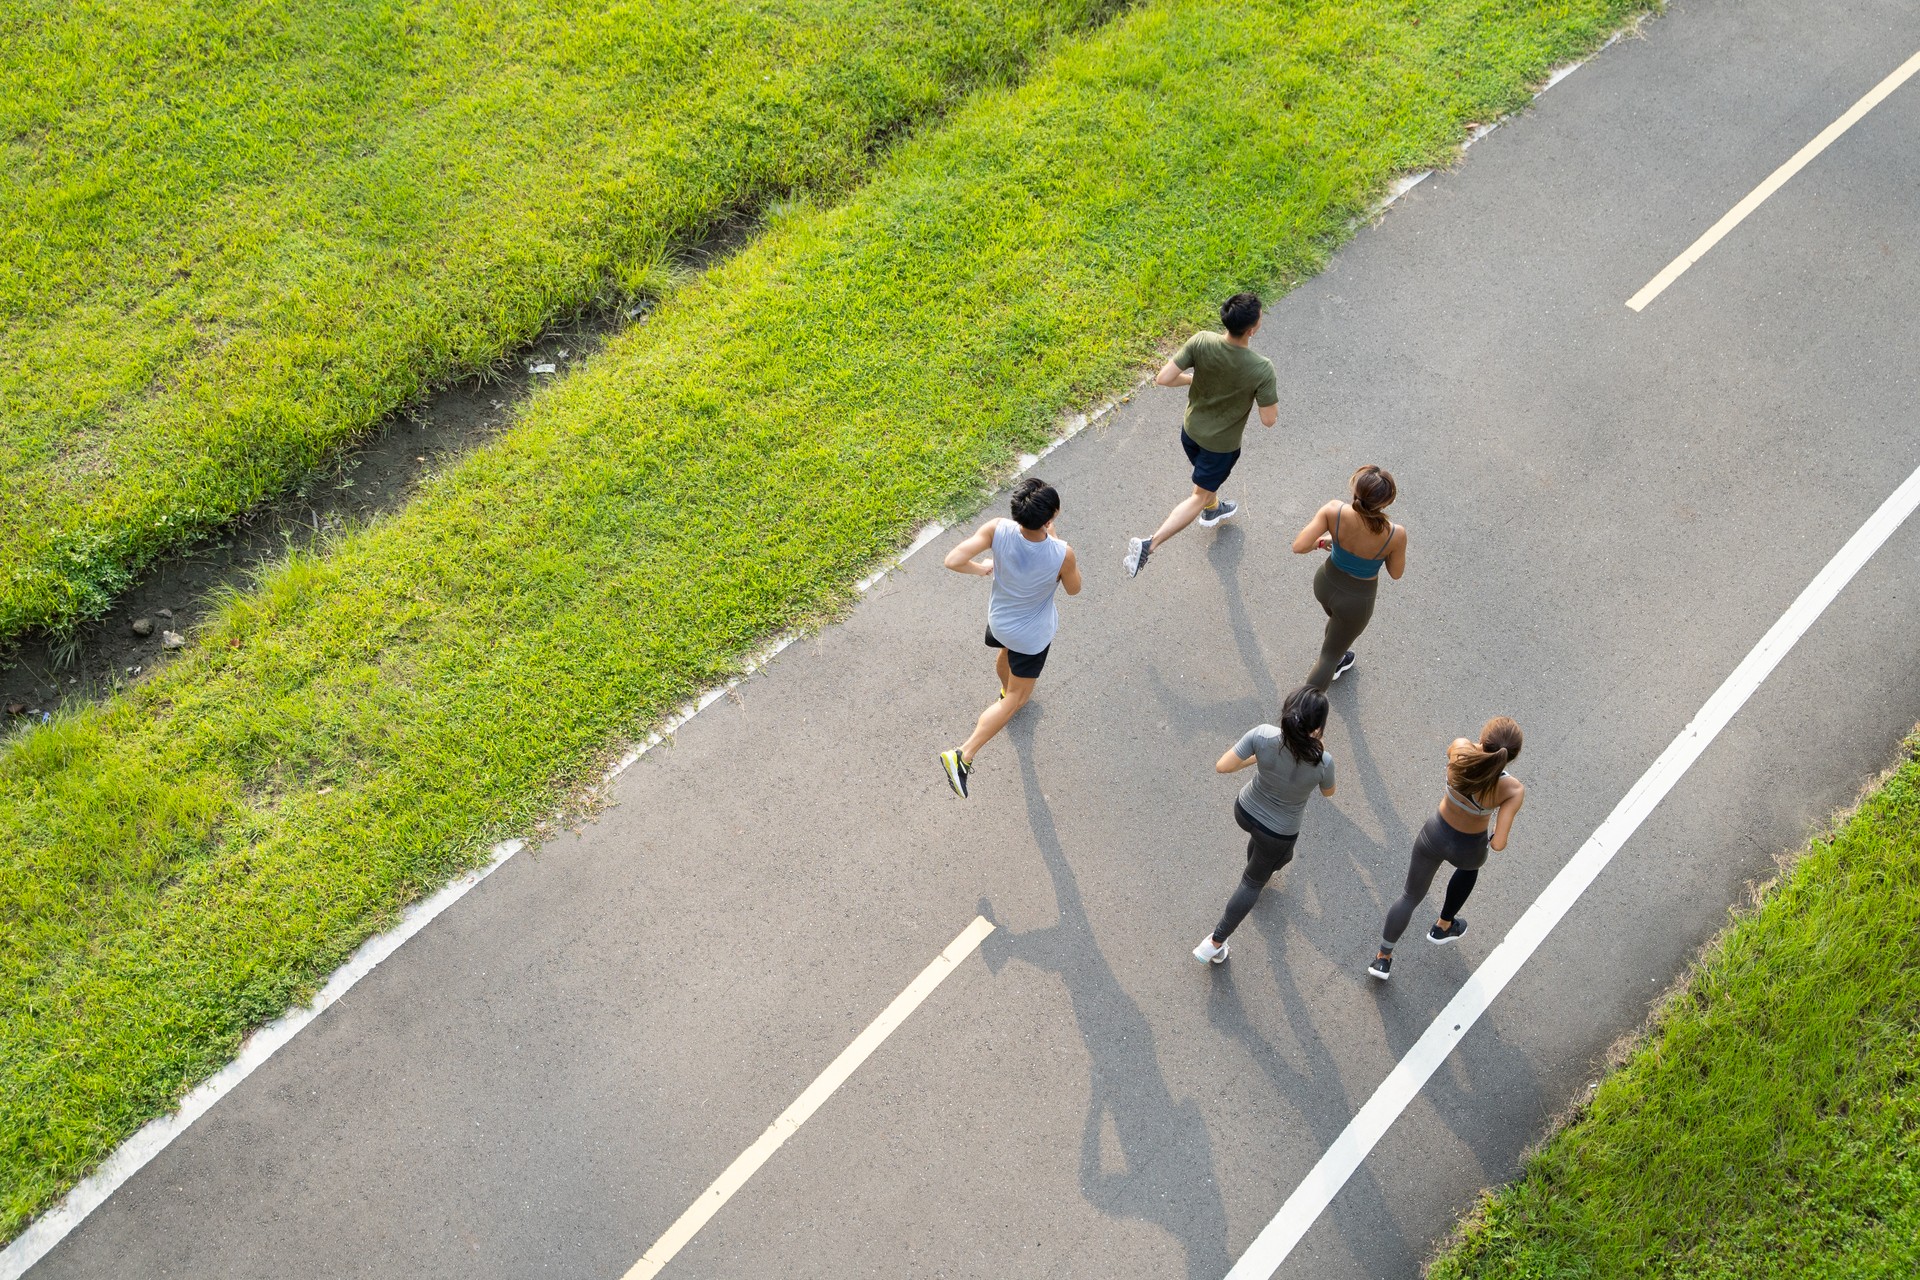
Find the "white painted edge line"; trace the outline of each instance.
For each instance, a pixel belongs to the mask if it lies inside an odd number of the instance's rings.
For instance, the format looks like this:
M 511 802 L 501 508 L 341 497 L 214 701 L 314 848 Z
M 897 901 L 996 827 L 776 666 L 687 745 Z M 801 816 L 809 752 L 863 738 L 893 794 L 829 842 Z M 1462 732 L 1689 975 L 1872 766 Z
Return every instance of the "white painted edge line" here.
M 1535 101 L 1574 72 L 1603 53 L 1624 37 L 1637 31 L 1648 15 L 1641 12 L 1628 25 L 1612 33 L 1604 43 L 1584 58 L 1553 68 L 1546 79 L 1532 96 Z M 1435 173 L 1436 169 L 1426 169 L 1403 175 L 1390 184 L 1387 194 L 1375 204 L 1371 213 L 1376 216 L 1385 211 L 1403 196 Z M 1462 155 L 1475 143 L 1492 132 L 1513 115 L 1509 114 L 1491 123 L 1475 124 L 1458 148 Z
M 517 837 L 493 845 L 486 862 L 404 910 L 399 925 L 364 942 L 310 1001 L 251 1033 L 235 1059 L 187 1093 L 175 1111 L 147 1123 L 0 1252 L 0 1280 L 18 1280 L 145 1165 L 398 948 L 527 845 Z M 788 633 L 752 655 L 737 675 L 684 706 L 612 764 L 598 785 L 610 784 L 694 717 L 763 668 L 800 636 Z M 1038 453 L 1020 456 L 1013 476 L 1017 478 L 1060 446 L 1113 411 L 1121 400 L 1116 396 L 1088 412 L 1069 415 L 1062 431 Z M 903 550 L 854 585 L 857 593 L 864 595 L 948 528 L 937 521 L 923 526 Z
M 234 1060 L 186 1094 L 176 1111 L 146 1124 L 111 1154 L 94 1173 L 76 1185 L 56 1206 L 37 1219 L 0 1254 L 0 1279 L 16 1280 L 126 1181 L 181 1133 L 414 934 L 524 846 L 518 839 L 495 846 L 490 860 L 406 909 L 399 925 L 364 942 L 305 1006 L 287 1013 L 251 1034 Z
M 1916 53 L 1878 84 L 1761 183 L 1626 302 L 1627 308 L 1640 312 L 1782 186 L 1920 69 L 1920 52 Z
M 995 927 L 983 917 L 978 916 L 843 1050 L 753 1144 L 737 1157 L 625 1274 L 622 1280 L 651 1280 L 785 1142 L 920 1005 Z
M 1403 1057 L 1228 1273 L 1228 1280 L 1268 1280 L 1427 1081 L 1593 881 L 1842 590 L 1920 504 L 1920 469 L 1915 470 L 1833 557 L 1638 780 Z

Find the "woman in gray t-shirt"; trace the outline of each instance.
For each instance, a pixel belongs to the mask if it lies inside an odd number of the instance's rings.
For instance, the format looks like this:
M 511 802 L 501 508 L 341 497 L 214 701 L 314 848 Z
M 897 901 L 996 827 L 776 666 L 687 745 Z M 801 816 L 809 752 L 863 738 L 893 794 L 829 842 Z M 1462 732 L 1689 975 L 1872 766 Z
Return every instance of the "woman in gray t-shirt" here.
M 1217 925 L 1194 950 L 1195 958 L 1217 964 L 1228 959 L 1228 938 L 1251 909 L 1273 873 L 1291 860 L 1302 814 L 1309 796 L 1316 788 L 1327 797 L 1335 793 L 1334 765 L 1322 742 L 1328 711 L 1327 696 L 1311 686 L 1303 686 L 1286 696 L 1279 726 L 1264 723 L 1248 731 L 1215 765 L 1218 773 L 1233 773 L 1257 764 L 1256 775 L 1244 785 L 1234 805 L 1235 822 L 1248 834 L 1247 861 L 1242 877 Z

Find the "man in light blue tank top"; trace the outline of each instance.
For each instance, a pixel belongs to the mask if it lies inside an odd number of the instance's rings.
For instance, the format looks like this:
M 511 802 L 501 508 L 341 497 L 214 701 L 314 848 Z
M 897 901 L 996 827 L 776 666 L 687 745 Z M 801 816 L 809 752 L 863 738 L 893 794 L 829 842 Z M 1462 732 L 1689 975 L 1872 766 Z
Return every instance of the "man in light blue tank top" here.
M 1069 595 L 1079 594 L 1081 579 L 1072 548 L 1051 534 L 1061 505 L 1056 490 L 1031 476 L 1017 484 L 1012 495 L 1012 520 L 992 519 L 952 549 L 944 559 L 945 568 L 992 579 L 985 644 L 997 650 L 996 668 L 1000 682 L 1000 697 L 980 714 L 974 732 L 960 748 L 941 753 L 942 766 L 954 793 L 965 799 L 975 753 L 994 737 L 1030 698 L 1049 651 L 1058 623 L 1054 591 L 1063 586 Z M 976 561 L 975 557 L 991 550 L 992 558 Z

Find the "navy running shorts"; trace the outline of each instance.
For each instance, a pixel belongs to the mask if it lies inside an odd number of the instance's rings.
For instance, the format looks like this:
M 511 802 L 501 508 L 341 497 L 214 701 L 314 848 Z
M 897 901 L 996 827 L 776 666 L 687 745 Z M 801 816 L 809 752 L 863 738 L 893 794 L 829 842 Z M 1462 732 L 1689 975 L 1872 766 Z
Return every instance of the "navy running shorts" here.
M 1228 453 L 1220 453 L 1203 449 L 1182 429 L 1181 443 L 1192 466 L 1192 483 L 1205 491 L 1217 493 L 1230 475 L 1241 453 L 1238 449 Z

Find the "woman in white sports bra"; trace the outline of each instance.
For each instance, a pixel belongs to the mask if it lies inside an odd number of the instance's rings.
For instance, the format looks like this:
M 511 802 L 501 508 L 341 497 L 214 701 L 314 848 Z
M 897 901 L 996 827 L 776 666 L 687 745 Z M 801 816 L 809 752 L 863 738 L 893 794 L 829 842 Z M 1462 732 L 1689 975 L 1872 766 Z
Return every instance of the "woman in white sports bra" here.
M 1425 936 L 1438 946 L 1455 941 L 1466 932 L 1468 922 L 1457 914 L 1474 887 L 1489 850 L 1504 850 L 1514 818 L 1524 801 L 1525 785 L 1504 770 L 1521 751 L 1523 738 L 1519 725 L 1504 715 L 1488 721 L 1476 743 L 1460 737 L 1448 747 L 1447 781 L 1441 802 L 1415 839 L 1403 894 L 1389 910 L 1383 931 L 1383 940 L 1367 972 L 1382 980 L 1390 978 L 1393 950 L 1443 862 L 1456 867 L 1447 887 L 1440 916 Z

